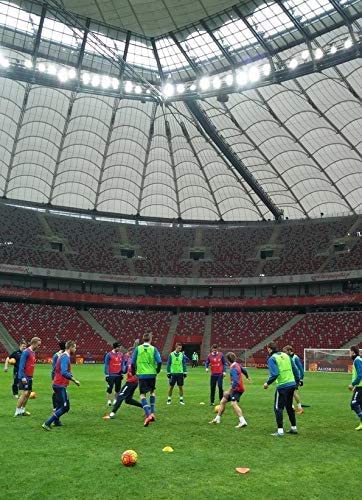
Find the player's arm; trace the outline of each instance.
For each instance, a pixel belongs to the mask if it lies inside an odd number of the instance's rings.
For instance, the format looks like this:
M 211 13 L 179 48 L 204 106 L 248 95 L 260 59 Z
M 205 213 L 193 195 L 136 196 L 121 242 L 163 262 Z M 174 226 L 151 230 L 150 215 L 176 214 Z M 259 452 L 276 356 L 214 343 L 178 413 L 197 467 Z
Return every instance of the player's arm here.
M 28 350 L 24 350 L 21 356 L 19 365 L 18 378 L 20 381 L 21 379 L 23 383 L 26 383 L 25 371 L 25 367 L 27 359 L 29 355 L 29 354 Z
M 105 357 L 104 364 L 104 372 L 106 377 L 110 376 L 109 375 L 109 367 L 110 359 L 110 355 L 108 352 Z
M 264 388 L 267 389 L 269 385 L 271 385 L 277 378 L 279 374 L 279 372 L 276 360 L 272 357 L 269 357 L 267 363 L 269 371 L 270 374 L 268 379 L 264 384 Z
M 205 362 L 205 370 L 208 371 L 210 363 L 210 359 L 209 356 L 208 356 Z
M 300 382 L 300 374 L 298 368 L 297 368 L 295 363 L 293 359 L 291 358 L 289 358 L 291 363 L 293 373 L 295 381 L 297 385 L 298 386 Z
M 223 353 L 222 355 L 223 371 L 223 373 L 224 377 L 226 374 L 227 368 L 227 364 L 226 359 Z
M 80 385 L 80 382 L 74 378 L 74 377 L 70 371 L 68 371 L 68 359 L 66 355 L 63 355 L 60 359 L 60 367 L 61 375 L 65 378 L 73 382 L 78 386 Z
M 7 372 L 8 370 L 8 365 L 10 357 L 11 356 L 8 356 L 5 361 L 4 368 L 4 372 Z
M 231 386 L 230 389 L 233 390 L 237 387 L 239 381 L 238 372 L 235 368 L 231 368 L 230 371 L 231 382 Z
M 157 348 L 155 348 L 154 351 L 154 359 L 157 365 L 156 368 L 156 372 L 159 373 L 160 373 L 162 365 L 162 359 L 160 354 Z
M 295 363 L 297 368 L 299 372 L 299 377 L 300 381 L 303 381 L 304 377 L 304 368 L 302 363 L 298 355 L 295 360 Z
M 250 377 L 248 372 L 244 367 L 240 365 L 241 370 L 243 374 L 250 383 L 252 382 L 251 377 Z
M 182 361 L 183 371 L 184 376 L 188 375 L 187 374 L 187 363 L 188 359 L 186 355 L 184 353 Z
M 169 377 L 170 376 L 171 364 L 172 361 L 171 354 L 170 354 L 167 359 L 166 369 L 167 377 Z
M 131 371 L 134 376 L 136 373 L 137 360 L 138 352 L 138 347 L 136 347 L 133 352 L 132 354 L 131 363 Z

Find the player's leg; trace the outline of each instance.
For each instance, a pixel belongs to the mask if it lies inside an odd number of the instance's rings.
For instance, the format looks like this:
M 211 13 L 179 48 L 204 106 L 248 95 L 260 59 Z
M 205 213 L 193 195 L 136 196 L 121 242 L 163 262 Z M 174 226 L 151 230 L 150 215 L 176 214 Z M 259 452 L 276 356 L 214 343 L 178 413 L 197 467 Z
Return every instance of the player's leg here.
M 217 376 L 211 375 L 210 378 L 210 405 L 214 405 L 215 401 L 215 396 L 217 380 Z
M 239 421 L 237 425 L 236 424 L 236 428 L 240 428 L 248 426 L 243 414 L 242 410 L 238 403 L 242 394 L 243 393 L 235 392 L 231 394 L 231 404 L 234 412 L 237 416 Z
M 172 400 L 172 395 L 174 387 L 176 382 L 176 378 L 174 374 L 171 374 L 171 376 L 169 379 L 169 387 L 168 394 L 167 405 L 170 405 Z
M 289 420 L 291 425 L 291 429 L 288 432 L 292 434 L 297 434 L 296 420 L 296 416 L 295 412 L 293 408 L 293 398 L 294 392 L 295 392 L 293 388 L 289 389 L 286 389 L 286 405 L 285 405 Z
M 284 435 L 283 424 L 283 411 L 285 407 L 286 403 L 286 394 L 284 389 L 279 389 L 277 388 L 275 392 L 274 405 L 274 410 L 277 426 L 277 432 L 272 435 L 279 436 L 280 436 Z
M 221 402 L 221 400 L 223 396 L 223 376 L 222 374 L 217 377 L 217 381 L 219 393 L 219 399 Z
M 150 394 L 150 404 L 152 421 L 155 421 L 155 410 L 156 396 L 155 392 L 156 386 L 156 378 L 153 378 L 149 380 Z
M 213 424 L 218 424 L 220 423 L 222 414 L 224 413 L 227 402 L 230 400 L 230 396 L 228 395 L 227 397 L 223 396 L 220 402 L 218 412 L 215 418 L 211 421 L 208 423 Z
M 106 403 L 108 406 L 112 406 L 112 394 L 115 380 L 114 377 L 108 376 L 106 379 L 107 383 L 106 394 Z
M 126 404 L 138 407 L 142 407 L 141 403 L 137 401 L 133 398 L 133 395 L 137 387 L 137 383 L 129 383 L 128 386 L 127 391 L 125 395 L 125 400 Z
M 356 414 L 359 418 L 360 419 L 360 423 L 356 428 L 356 430 L 362 430 L 362 387 L 356 387 L 355 389 L 354 387 L 351 403 L 351 408 Z
M 23 391 L 17 402 L 15 414 L 14 416 L 27 416 L 31 414 L 25 410 L 26 405 L 30 396 L 30 394 L 32 390 L 32 379 L 30 378 L 26 380 L 26 383 L 23 383 L 20 379 L 19 384 L 19 389 Z
M 294 396 L 293 394 L 294 399 L 297 404 L 297 410 L 296 410 L 298 415 L 300 415 L 304 413 L 304 409 L 302 407 L 300 395 L 298 389 L 298 387 L 297 386 L 294 392 Z
M 122 380 L 122 376 L 118 376 L 116 377 L 115 378 L 114 395 L 113 405 L 116 404 L 117 398 L 121 390 Z
M 177 382 L 179 393 L 179 402 L 180 404 L 184 405 L 183 392 L 184 378 L 183 374 L 179 374 L 177 377 Z
M 18 397 L 19 390 L 18 383 L 18 375 L 17 373 L 15 374 L 14 375 L 12 387 L 12 393 L 15 398 L 18 399 L 19 395 Z
M 56 393 L 57 401 L 57 408 L 53 415 L 44 422 L 42 426 L 44 430 L 50 430 L 50 428 L 53 423 L 57 426 L 61 426 L 60 420 L 61 416 L 70 411 L 70 403 L 67 392 L 65 387 L 55 387 L 54 389 Z

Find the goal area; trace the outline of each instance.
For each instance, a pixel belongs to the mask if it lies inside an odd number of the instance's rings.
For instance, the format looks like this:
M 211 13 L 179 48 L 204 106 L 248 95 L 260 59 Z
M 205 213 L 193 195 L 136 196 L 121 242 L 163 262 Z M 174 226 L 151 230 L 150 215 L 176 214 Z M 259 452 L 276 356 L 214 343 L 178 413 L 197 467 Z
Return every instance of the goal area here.
M 349 355 L 349 349 L 304 349 L 304 371 L 338 372 L 351 373 L 352 369 L 352 360 Z

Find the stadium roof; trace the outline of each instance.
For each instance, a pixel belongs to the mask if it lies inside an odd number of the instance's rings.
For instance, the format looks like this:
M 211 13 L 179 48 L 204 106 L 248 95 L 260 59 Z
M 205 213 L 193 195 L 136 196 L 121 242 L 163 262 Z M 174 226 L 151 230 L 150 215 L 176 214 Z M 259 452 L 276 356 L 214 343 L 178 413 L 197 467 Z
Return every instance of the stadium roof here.
M 218 63 L 231 55 L 225 48 L 218 54 L 212 51 L 202 60 L 194 46 L 186 61 L 198 76 L 197 91 L 170 99 L 154 96 L 146 78 L 127 66 L 127 77 L 137 75 L 129 92 L 123 78 L 117 79 L 111 71 L 116 67 L 108 56 L 91 52 L 87 30 L 67 32 L 73 18 L 62 18 L 58 11 L 40 9 L 39 2 L 20 2 L 22 7 L 0 0 L 7 10 L 0 15 L 0 196 L 8 199 L 82 210 L 93 210 L 129 217 L 215 221 L 236 221 L 278 217 L 301 218 L 360 212 L 362 196 L 362 154 L 361 125 L 362 66 L 358 55 L 360 49 L 358 15 L 355 0 L 339 3 L 334 0 L 279 0 L 265 4 L 260 1 L 247 0 L 247 4 L 254 2 L 254 13 L 246 20 L 258 42 L 243 37 L 241 57 L 250 62 L 227 74 L 224 67 L 220 67 L 218 86 L 205 74 L 200 78 L 199 70 Z M 293 18 L 293 26 L 287 29 L 274 6 L 284 7 L 288 1 L 305 12 L 305 25 Z M 265 21 L 251 25 L 257 4 L 273 8 L 278 25 L 271 23 L 266 33 Z M 115 31 L 100 40 L 110 49 L 110 41 L 120 39 Z M 320 4 L 323 23 L 316 18 L 316 2 Z M 198 31 L 198 43 L 210 46 Z M 86 85 L 83 70 L 85 63 L 90 81 Z M 269 69 L 263 81 L 260 73 L 266 64 Z M 233 87 L 227 87 L 227 76 L 233 77 Z M 125 46 L 129 45 L 133 35 L 127 34 Z M 309 38 L 308 31 L 315 33 L 316 38 Z M 252 50 L 258 63 L 254 66 Z M 137 96 L 136 83 L 142 93 Z M 114 79 L 117 85 L 108 89 Z

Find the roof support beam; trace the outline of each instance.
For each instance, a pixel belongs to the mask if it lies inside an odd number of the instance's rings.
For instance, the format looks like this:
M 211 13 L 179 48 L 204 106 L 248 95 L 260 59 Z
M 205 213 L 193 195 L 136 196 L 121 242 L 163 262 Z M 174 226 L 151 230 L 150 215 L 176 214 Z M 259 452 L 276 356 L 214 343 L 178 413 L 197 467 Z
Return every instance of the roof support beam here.
M 177 47 L 183 55 L 196 75 L 201 76 L 202 72 L 195 62 L 190 58 L 188 54 L 184 49 L 174 34 L 175 33 L 170 33 L 170 37 L 176 45 Z
M 159 104 L 153 102 L 151 115 L 150 120 L 150 125 L 147 143 L 144 161 L 143 164 L 143 168 L 141 182 L 140 190 L 138 198 L 137 216 L 140 216 L 141 211 L 142 207 L 142 201 L 145 182 L 146 174 L 152 142 L 154 135 L 154 126 L 157 108 Z
M 229 63 L 231 66 L 235 65 L 235 61 L 233 57 L 231 55 L 220 42 L 215 36 L 213 32 L 209 29 L 205 20 L 201 20 L 200 23 L 203 28 L 208 34 L 225 58 Z
M 161 82 L 163 83 L 165 79 L 164 76 L 163 70 L 158 53 L 156 45 L 155 40 L 154 38 L 151 38 L 151 43 L 153 51 L 154 56 L 157 64 L 159 74 Z
M 206 133 L 236 170 L 244 180 L 253 190 L 260 199 L 274 216 L 276 220 L 280 220 L 283 214 L 282 210 L 278 208 L 256 179 L 250 172 L 230 146 L 218 132 L 216 128 L 212 123 L 196 101 L 187 100 L 185 103 L 189 110 L 199 123 Z

